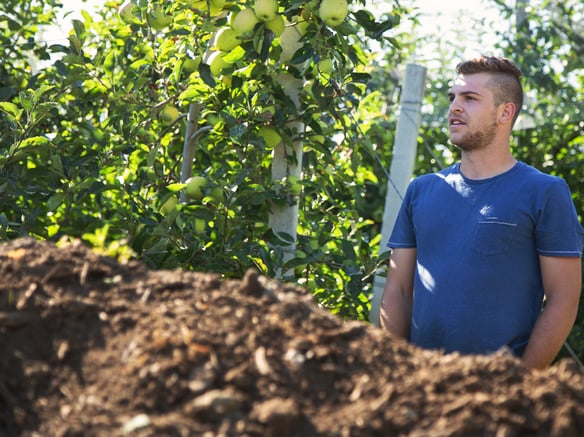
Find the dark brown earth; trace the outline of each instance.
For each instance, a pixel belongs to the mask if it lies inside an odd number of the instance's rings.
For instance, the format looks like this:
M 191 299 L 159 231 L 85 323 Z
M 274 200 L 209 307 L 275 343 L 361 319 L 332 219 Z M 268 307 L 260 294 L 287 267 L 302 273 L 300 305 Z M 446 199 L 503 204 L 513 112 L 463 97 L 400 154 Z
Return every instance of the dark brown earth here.
M 418 350 L 365 323 L 343 321 L 318 307 L 307 292 L 249 272 L 242 281 L 223 280 L 217 275 L 177 271 L 150 271 L 138 263 L 120 264 L 74 243 L 58 248 L 52 244 L 25 239 L 0 244 L 0 436 L 330 436 L 584 436 L 584 376 L 571 361 L 561 361 L 544 372 L 530 372 L 504 352 L 490 357 L 465 357 Z

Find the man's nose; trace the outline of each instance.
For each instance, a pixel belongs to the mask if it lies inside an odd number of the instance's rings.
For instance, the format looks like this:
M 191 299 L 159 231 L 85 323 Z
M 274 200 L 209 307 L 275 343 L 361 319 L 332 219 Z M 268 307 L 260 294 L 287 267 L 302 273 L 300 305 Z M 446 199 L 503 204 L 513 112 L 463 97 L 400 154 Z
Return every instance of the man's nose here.
M 450 113 L 458 113 L 462 112 L 462 109 L 459 103 L 459 100 L 455 98 L 455 99 L 452 100 L 450 106 Z

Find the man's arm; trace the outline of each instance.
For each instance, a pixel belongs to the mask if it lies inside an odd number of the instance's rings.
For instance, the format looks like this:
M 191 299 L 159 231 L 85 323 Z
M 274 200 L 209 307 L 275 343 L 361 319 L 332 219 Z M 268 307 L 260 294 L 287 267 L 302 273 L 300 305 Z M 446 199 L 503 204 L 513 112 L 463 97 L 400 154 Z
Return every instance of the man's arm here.
M 412 313 L 413 293 L 413 283 L 416 264 L 416 248 L 397 248 L 393 250 L 389 260 L 389 265 L 386 282 L 383 293 L 380 306 L 380 326 L 399 338 L 409 340 Z
M 561 348 L 570 332 L 576 319 L 582 283 L 582 271 L 580 258 L 574 257 L 550 257 L 540 256 L 540 263 L 543 283 L 546 300 L 545 308 L 535 324 L 523 356 L 522 360 L 527 367 L 539 369 L 543 369 L 551 363 Z

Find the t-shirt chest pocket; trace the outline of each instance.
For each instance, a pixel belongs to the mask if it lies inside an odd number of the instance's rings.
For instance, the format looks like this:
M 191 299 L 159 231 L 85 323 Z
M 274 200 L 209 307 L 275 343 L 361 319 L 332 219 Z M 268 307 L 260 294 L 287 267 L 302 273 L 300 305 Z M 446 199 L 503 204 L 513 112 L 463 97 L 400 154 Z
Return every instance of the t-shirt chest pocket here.
M 496 218 L 481 218 L 476 224 L 474 232 L 472 244 L 475 251 L 483 255 L 498 255 L 506 253 L 513 242 L 515 234 L 517 231 L 517 224 Z

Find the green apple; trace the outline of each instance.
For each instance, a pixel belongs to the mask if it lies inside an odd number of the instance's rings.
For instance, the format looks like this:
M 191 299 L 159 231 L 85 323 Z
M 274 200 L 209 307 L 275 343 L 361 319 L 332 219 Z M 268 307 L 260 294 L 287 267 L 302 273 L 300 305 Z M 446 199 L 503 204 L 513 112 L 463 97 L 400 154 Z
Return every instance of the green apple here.
M 326 24 L 331 27 L 335 27 L 341 24 L 345 19 L 348 13 L 348 4 L 346 0 L 322 0 L 319 9 L 319 15 L 322 21 Z
M 191 8 L 198 11 L 200 13 L 206 14 L 207 13 L 211 16 L 216 16 L 224 10 L 226 4 L 226 0 L 210 0 L 207 6 L 207 0 L 191 0 L 189 3 Z
M 232 22 L 232 27 L 238 36 L 247 37 L 245 38 L 251 37 L 255 28 L 256 24 L 258 24 L 259 20 L 256 16 L 253 10 L 249 8 L 245 8 L 237 13 Z
M 227 22 L 228 26 L 233 27 L 234 22 L 236 17 L 241 10 L 242 9 L 237 9 L 230 12 L 227 18 Z
M 200 235 L 205 233 L 207 223 L 205 219 L 199 218 L 195 218 L 194 227 L 196 234 Z
M 220 11 L 221 10 L 224 8 L 227 2 L 226 0 L 210 0 L 210 3 L 212 7 L 212 9 L 214 8 Z
M 153 9 L 150 10 L 147 14 L 147 20 L 149 24 L 153 29 L 158 30 L 162 30 L 172 23 L 172 15 L 166 14 L 162 9 L 160 5 L 155 5 Z
M 207 1 L 205 0 L 194 0 L 190 1 L 190 7 L 201 11 L 206 11 L 207 9 Z
M 278 145 L 282 140 L 281 136 L 275 128 L 271 126 L 261 126 L 258 132 L 258 135 L 263 138 L 265 142 L 268 147 L 272 148 Z
M 240 45 L 241 42 L 236 33 L 233 29 L 228 27 L 224 27 L 219 30 L 216 36 L 215 43 L 215 47 L 220 51 L 229 52 L 235 48 Z
M 195 176 L 190 178 L 186 181 L 186 185 L 184 189 L 184 192 L 187 197 L 192 200 L 201 200 L 204 195 L 202 189 L 206 186 L 207 182 L 206 178 L 202 176 Z
M 211 190 L 210 195 L 217 203 L 222 203 L 224 200 L 224 193 L 223 188 L 219 187 L 216 187 Z
M 133 24 L 140 23 L 139 15 L 140 11 L 137 6 L 133 0 L 127 0 L 119 7 L 118 12 L 121 19 L 125 22 L 129 24 Z
M 300 20 L 295 23 L 300 34 L 302 35 L 306 34 L 306 32 L 309 26 L 310 26 L 310 22 L 306 20 Z
M 190 58 L 186 57 L 183 61 L 182 69 L 187 73 L 191 73 L 197 70 L 199 66 L 201 60 L 200 57 L 192 58 Z
M 315 135 L 310 135 L 308 138 L 308 140 L 314 143 L 324 144 L 325 142 L 325 138 L 323 135 L 313 134 Z
M 329 58 L 322 58 L 318 63 L 318 68 L 319 72 L 325 74 L 330 75 L 333 69 L 333 64 L 331 59 Z
M 166 216 L 175 209 L 179 201 L 177 197 L 173 195 L 173 196 L 169 197 L 161 206 L 159 211 L 162 215 Z
M 171 105 L 166 105 L 162 110 L 159 115 L 159 119 L 163 125 L 168 126 L 172 124 L 176 119 L 180 117 L 181 113 L 175 106 Z
M 210 0 L 210 11 L 209 9 L 210 16 L 216 16 L 220 14 L 224 9 L 226 5 L 226 0 Z
M 278 4 L 277 0 L 255 0 L 254 7 L 254 11 L 257 18 L 262 21 L 267 22 L 272 20 L 276 17 L 278 10 Z
M 284 18 L 281 14 L 277 14 L 275 18 L 269 21 L 265 21 L 265 27 L 269 30 L 273 32 L 276 37 L 280 37 L 283 32 L 285 28 L 285 22 Z
M 303 20 L 308 21 L 312 19 L 314 14 L 313 12 L 316 8 L 317 6 L 317 2 L 315 1 L 309 1 L 311 2 L 306 2 L 302 7 L 300 16 Z
M 225 69 L 231 65 L 224 60 L 223 57 L 226 53 L 221 51 L 214 51 L 211 55 L 209 59 L 209 65 L 211 73 L 214 77 L 218 77 L 222 74 Z

